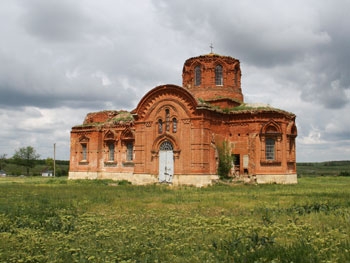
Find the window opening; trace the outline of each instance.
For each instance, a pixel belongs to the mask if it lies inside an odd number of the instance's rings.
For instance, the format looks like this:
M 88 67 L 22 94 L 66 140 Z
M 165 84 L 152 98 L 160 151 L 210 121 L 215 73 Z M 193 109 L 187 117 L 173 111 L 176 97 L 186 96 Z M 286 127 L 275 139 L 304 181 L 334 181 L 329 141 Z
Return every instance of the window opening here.
M 87 160 L 87 144 L 83 143 L 85 144 L 81 144 L 82 150 L 82 160 L 85 161 Z
M 197 86 L 201 85 L 201 68 L 200 66 L 196 66 L 195 69 L 195 86 Z
M 170 129 L 170 113 L 169 109 L 167 109 L 165 110 L 166 118 L 166 131 L 169 131 Z
M 240 154 L 234 154 L 233 156 L 234 160 L 233 158 L 234 162 L 233 164 L 237 166 L 241 165 L 240 164 Z
M 161 119 L 159 119 L 158 122 L 158 133 L 162 133 L 163 131 L 163 124 Z
M 109 150 L 109 161 L 114 161 L 114 156 L 115 148 L 114 143 L 110 143 L 108 146 Z
M 266 141 L 266 160 L 275 160 L 275 140 L 270 138 L 267 138 Z
M 173 133 L 176 133 L 177 131 L 177 119 L 175 118 L 173 118 Z
M 171 142 L 167 141 L 164 141 L 160 146 L 160 150 L 163 151 L 171 151 L 173 150 L 173 146 L 172 146 Z
M 222 85 L 223 85 L 223 69 L 221 65 L 217 65 L 215 68 L 215 83 L 217 86 Z
M 133 159 L 133 143 L 127 143 L 127 155 L 126 157 L 127 161 L 132 161 Z

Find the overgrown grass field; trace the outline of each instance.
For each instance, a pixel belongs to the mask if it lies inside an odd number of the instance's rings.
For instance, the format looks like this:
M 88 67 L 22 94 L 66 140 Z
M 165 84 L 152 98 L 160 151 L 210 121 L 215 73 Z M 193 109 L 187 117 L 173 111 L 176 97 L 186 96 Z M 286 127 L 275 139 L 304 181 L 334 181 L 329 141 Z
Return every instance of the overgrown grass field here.
M 70 181 L 65 178 L 0 178 L 0 262 L 350 262 L 350 177 L 300 177 L 298 185 L 242 185 L 218 184 L 207 188 L 177 187 L 163 185 L 135 186 L 108 181 Z

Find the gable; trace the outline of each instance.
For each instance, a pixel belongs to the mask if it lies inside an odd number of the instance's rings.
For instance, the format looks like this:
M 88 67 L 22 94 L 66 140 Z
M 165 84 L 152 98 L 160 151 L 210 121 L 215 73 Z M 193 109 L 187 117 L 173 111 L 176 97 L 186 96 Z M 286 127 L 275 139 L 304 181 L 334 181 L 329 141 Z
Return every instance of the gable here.
M 132 110 L 132 114 L 139 120 L 148 118 L 150 114 L 152 114 L 154 110 L 158 110 L 160 104 L 175 104 L 179 107 L 181 107 L 183 111 L 185 111 L 188 116 L 192 115 L 195 111 L 197 106 L 197 102 L 193 96 L 188 91 L 181 87 L 174 85 L 163 85 L 157 87 L 153 89 L 144 96 L 139 103 L 136 109 Z

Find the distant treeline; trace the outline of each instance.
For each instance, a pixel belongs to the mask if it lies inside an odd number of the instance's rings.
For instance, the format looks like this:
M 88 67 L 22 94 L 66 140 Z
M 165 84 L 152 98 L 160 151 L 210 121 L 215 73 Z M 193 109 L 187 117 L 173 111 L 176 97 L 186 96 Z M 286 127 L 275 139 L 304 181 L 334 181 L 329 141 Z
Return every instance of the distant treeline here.
M 8 159 L 1 159 L 0 162 L 0 170 L 4 171 L 8 176 L 15 176 L 26 175 L 26 169 L 25 167 L 18 164 L 11 158 L 6 158 Z M 41 176 L 44 171 L 49 171 L 49 170 L 53 171 L 53 164 L 52 162 L 48 162 L 48 159 L 40 159 L 36 160 L 33 160 L 34 164 L 34 167 L 30 168 L 29 175 L 34 176 Z M 55 176 L 66 176 L 68 175 L 69 165 L 69 161 L 67 160 L 55 160 Z
M 46 165 L 47 161 L 47 159 L 40 159 L 36 160 L 33 160 L 33 163 L 34 161 L 36 165 Z M 69 160 L 55 160 L 55 163 L 59 165 L 69 165 Z M 5 164 L 6 163 L 8 164 L 10 163 L 14 163 L 14 160 L 11 158 L 7 158 L 3 160 Z
M 55 160 L 55 163 L 59 165 L 69 165 L 69 161 L 67 160 Z M 36 160 L 38 165 L 40 164 L 42 165 L 46 164 L 46 159 L 41 159 L 43 160 Z
M 346 166 L 350 165 L 350 160 L 343 160 L 341 161 L 334 161 L 316 162 L 299 162 L 298 161 L 297 166 Z
M 350 160 L 344 160 L 340 161 L 336 161 L 316 162 L 308 162 L 302 163 L 304 162 L 297 163 L 297 172 L 299 177 L 304 176 L 350 176 Z
M 330 176 L 350 176 L 350 160 L 344 160 L 340 161 L 313 162 L 297 162 L 297 171 L 298 177 Z M 14 175 L 16 176 L 25 174 L 25 168 L 22 166 L 16 164 L 12 158 L 5 159 L 0 159 L 0 170 L 4 170 L 7 175 Z M 43 171 L 52 170 L 52 166 L 49 165 L 47 159 L 40 159 L 35 161 L 35 166 L 30 169 L 30 175 L 41 175 Z M 55 172 L 56 176 L 67 176 L 69 169 L 69 160 L 56 160 Z

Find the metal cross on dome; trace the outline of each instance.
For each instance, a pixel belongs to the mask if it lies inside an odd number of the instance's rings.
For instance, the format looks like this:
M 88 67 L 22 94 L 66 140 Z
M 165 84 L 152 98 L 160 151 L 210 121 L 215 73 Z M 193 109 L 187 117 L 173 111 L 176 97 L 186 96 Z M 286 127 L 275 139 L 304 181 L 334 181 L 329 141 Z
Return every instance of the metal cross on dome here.
M 211 53 L 213 53 L 213 47 L 214 49 L 212 42 L 209 47 L 211 48 Z

